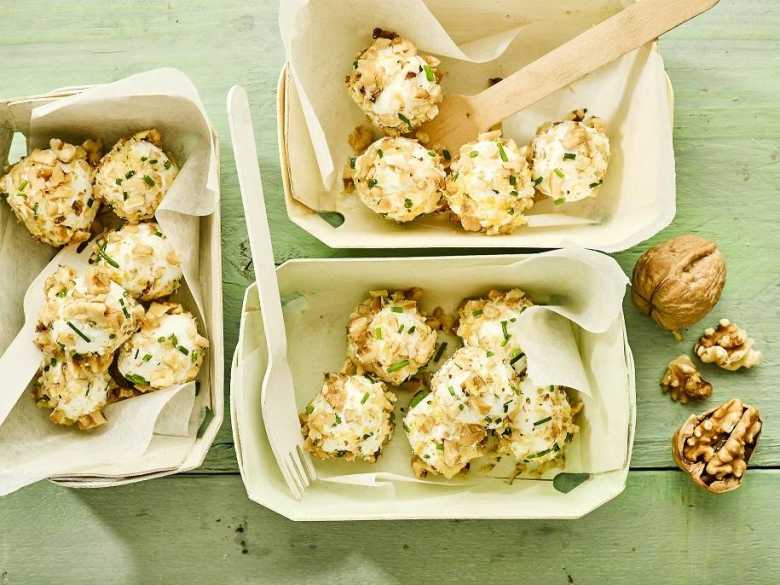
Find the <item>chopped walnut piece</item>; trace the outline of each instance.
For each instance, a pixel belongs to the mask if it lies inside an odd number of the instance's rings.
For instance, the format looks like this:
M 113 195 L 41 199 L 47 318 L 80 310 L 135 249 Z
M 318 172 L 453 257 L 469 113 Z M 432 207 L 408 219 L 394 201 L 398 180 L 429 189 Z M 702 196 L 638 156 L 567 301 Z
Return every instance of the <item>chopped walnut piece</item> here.
M 351 132 L 348 138 L 348 142 L 353 150 L 355 154 L 362 154 L 374 141 L 374 133 L 371 127 L 364 125 L 359 125 Z
M 707 328 L 694 347 L 694 351 L 703 362 L 716 364 L 723 369 L 734 371 L 743 367 L 749 368 L 760 363 L 762 356 L 761 352 L 753 349 L 754 340 L 749 338 L 746 331 L 727 319 L 721 319 L 716 328 Z
M 674 435 L 672 442 L 673 457 L 678 466 L 689 474 L 695 483 L 712 493 L 718 494 L 734 490 L 740 486 L 750 458 L 757 445 L 762 426 L 760 414 L 756 408 L 744 404 L 738 399 L 733 399 L 700 415 L 691 415 Z
M 712 395 L 712 385 L 702 378 L 691 359 L 687 355 L 682 354 L 670 362 L 660 384 L 664 392 L 669 392 L 672 399 L 684 404 L 691 400 L 701 400 Z

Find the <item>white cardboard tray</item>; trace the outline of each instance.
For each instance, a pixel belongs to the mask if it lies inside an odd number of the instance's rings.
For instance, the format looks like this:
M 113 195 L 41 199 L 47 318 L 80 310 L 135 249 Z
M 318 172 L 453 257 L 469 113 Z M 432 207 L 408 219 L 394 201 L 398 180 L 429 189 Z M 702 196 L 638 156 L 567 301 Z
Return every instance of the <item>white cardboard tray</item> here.
M 199 278 L 204 303 L 205 321 L 204 326 L 210 345 L 206 365 L 207 373 L 199 378 L 201 385 L 199 394 L 208 397 L 203 401 L 212 411 L 213 417 L 189 449 L 183 450 L 164 436 L 155 436 L 143 457 L 115 465 L 102 465 L 75 475 L 49 478 L 52 482 L 75 488 L 97 488 L 121 485 L 192 470 L 200 466 L 203 462 L 224 418 L 224 358 L 222 302 L 222 273 L 219 192 L 217 199 L 214 213 L 203 216 L 199 219 L 200 240 L 199 261 L 201 268 Z M 0 167 L 7 164 L 13 137 L 17 133 L 27 137 L 33 108 L 80 93 L 92 86 L 74 86 L 57 89 L 42 95 L 0 100 Z M 29 256 L 19 261 L 39 263 L 42 269 L 57 250 L 31 240 Z M 209 121 L 204 120 L 211 130 L 211 150 L 219 154 L 218 138 Z M 200 417 L 202 413 L 194 412 L 192 417 Z M 177 75 L 183 75 L 176 70 L 168 70 Z M 28 399 L 25 393 L 19 400 Z M 21 298 L 18 307 L 21 316 Z M 32 273 L 27 268 L 24 273 Z
M 622 439 L 626 445 L 626 457 L 621 467 L 592 475 L 568 493 L 560 492 L 549 479 L 496 482 L 468 488 L 395 482 L 385 487 L 352 486 L 317 480 L 308 488 L 302 501 L 296 501 L 289 493 L 267 442 L 260 407 L 260 387 L 267 363 L 265 342 L 257 292 L 254 283 L 245 291 L 238 341 L 231 367 L 230 399 L 231 417 L 237 460 L 250 499 L 293 520 L 323 520 L 512 518 L 519 519 L 548 518 L 577 519 L 622 493 L 628 473 L 635 426 L 635 386 L 633 358 L 627 340 L 622 312 L 616 325 L 619 331 L 613 351 L 619 352 L 625 366 L 623 372 L 614 373 L 625 395 L 627 425 Z M 393 264 L 407 274 L 410 287 L 423 275 L 435 279 L 437 271 L 477 265 L 481 262 L 510 264 L 529 255 L 506 255 L 433 258 L 294 260 L 281 265 L 277 271 L 283 302 L 294 302 L 300 293 L 332 291 L 341 298 L 344 287 L 354 286 L 355 295 L 360 296 L 372 281 L 375 285 L 402 286 L 398 283 L 376 282 L 383 268 Z M 312 316 L 311 337 L 297 343 L 293 340 L 289 349 L 296 385 L 303 384 L 313 394 L 321 375 L 322 355 L 329 355 L 328 363 L 343 355 L 343 329 L 347 314 L 340 320 L 325 314 Z M 452 284 L 453 297 L 462 294 L 463 284 Z M 300 331 L 301 322 L 292 328 L 287 320 L 288 335 Z M 406 441 L 399 427 L 393 441 Z M 338 369 L 340 363 L 332 363 L 329 369 Z M 301 368 L 310 358 L 312 363 Z M 332 288 L 322 285 L 333 282 Z M 315 313 L 322 309 L 318 303 Z

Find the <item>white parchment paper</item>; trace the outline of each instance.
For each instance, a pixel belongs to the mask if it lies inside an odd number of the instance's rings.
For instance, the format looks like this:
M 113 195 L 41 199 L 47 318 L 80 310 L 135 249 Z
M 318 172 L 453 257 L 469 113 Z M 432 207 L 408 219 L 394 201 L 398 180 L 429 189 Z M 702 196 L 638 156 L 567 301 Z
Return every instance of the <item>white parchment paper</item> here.
M 185 284 L 175 297 L 198 317 L 201 327 L 205 326 L 199 262 L 199 217 L 213 213 L 218 201 L 218 160 L 204 108 L 190 79 L 175 69 L 157 69 L 31 108 L 29 104 L 9 104 L 3 120 L 26 135 L 28 149 L 47 146 L 49 138 L 59 137 L 77 144 L 89 137 L 102 140 L 107 150 L 120 138 L 153 127 L 162 132 L 164 149 L 180 165 L 180 172 L 157 211 L 156 219 L 181 257 Z M 205 391 L 196 398 L 194 382 L 109 405 L 105 411 L 109 424 L 87 434 L 56 426 L 47 420 L 48 411 L 37 410 L 28 392 L 4 387 L 0 400 L 12 411 L 0 428 L 0 494 L 5 494 L 40 479 L 52 476 L 78 475 L 82 470 L 103 470 L 108 477 L 111 464 L 125 472 L 145 468 L 138 462 L 157 437 L 173 439 L 182 449 L 192 445 L 199 421 L 193 421 L 193 412 L 201 410 L 211 400 Z M 33 327 L 35 322 L 25 324 L 21 303 L 28 286 L 56 251 L 33 240 L 23 226 L 19 225 L 6 204 L 0 205 L 0 272 L 14 277 L 0 280 L 0 347 L 3 351 L 22 326 Z M 9 133 L 4 133 L 0 154 L 8 154 Z M 158 457 L 152 468 L 160 469 L 164 457 Z M 177 465 L 184 456 L 179 456 L 168 467 Z M 209 377 L 205 367 L 200 377 Z M 30 352 L 38 351 L 30 344 Z

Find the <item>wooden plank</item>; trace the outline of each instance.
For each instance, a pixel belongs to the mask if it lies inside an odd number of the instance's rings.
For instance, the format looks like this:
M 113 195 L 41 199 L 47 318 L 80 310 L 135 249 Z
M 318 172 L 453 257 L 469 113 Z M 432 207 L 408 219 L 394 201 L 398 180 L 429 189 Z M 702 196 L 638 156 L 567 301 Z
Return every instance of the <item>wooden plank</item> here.
M 704 368 L 716 388 L 712 403 L 736 396 L 757 404 L 769 421 L 754 463 L 764 466 L 780 465 L 780 426 L 770 423 L 780 416 L 780 403 L 772 392 L 780 376 L 772 345 L 779 332 L 780 288 L 777 284 L 780 241 L 775 235 L 780 179 L 777 139 L 780 129 L 775 99 L 780 90 L 780 10 L 775 0 L 746 0 L 722 3 L 706 15 L 664 37 L 661 48 L 676 91 L 675 143 L 678 171 L 678 214 L 673 224 L 658 237 L 616 257 L 627 272 L 649 244 L 679 233 L 695 232 L 718 240 L 728 260 L 729 276 L 724 298 L 712 317 L 726 316 L 746 326 L 768 357 L 767 363 L 752 372 L 732 374 Z M 4 95 L 24 95 L 72 84 L 110 81 L 137 71 L 174 64 L 191 76 L 221 137 L 226 360 L 235 344 L 242 291 L 253 277 L 227 131 L 224 96 L 232 83 L 246 85 L 254 105 L 259 162 L 263 171 L 277 262 L 296 257 L 383 256 L 394 252 L 332 251 L 286 220 L 277 160 L 274 100 L 276 78 L 284 58 L 277 30 L 275 0 L 255 2 L 192 0 L 173 0 L 164 4 L 136 1 L 103 6 L 90 3 L 52 3 L 46 0 L 32 0 L 7 6 L 0 22 Z M 679 345 L 626 302 L 626 317 L 637 364 L 638 428 L 633 464 L 637 468 L 671 466 L 668 441 L 676 425 L 698 407 L 676 405 L 660 393 L 657 384 L 667 361 L 679 352 L 689 350 L 699 330 L 692 330 Z M 221 473 L 236 471 L 230 428 L 227 420 L 202 470 Z M 42 12 L 47 15 L 45 28 L 39 24 Z
M 680 472 L 632 472 L 626 491 L 615 500 L 579 521 L 440 521 L 344 523 L 294 523 L 247 500 L 239 476 L 175 477 L 113 489 L 73 491 L 43 483 L 6 498 L 0 507 L 0 524 L 6 528 L 0 549 L 0 584 L 18 584 L 61 583 L 163 583 L 167 585 L 270 583 L 277 585 L 352 583 L 554 583 L 584 585 L 610 583 L 659 584 L 706 583 L 716 578 L 718 583 L 748 583 L 755 585 L 775 583 L 780 567 L 780 555 L 773 535 L 780 520 L 780 508 L 763 504 L 773 500 L 780 471 L 751 471 L 741 491 L 714 497 L 693 486 Z

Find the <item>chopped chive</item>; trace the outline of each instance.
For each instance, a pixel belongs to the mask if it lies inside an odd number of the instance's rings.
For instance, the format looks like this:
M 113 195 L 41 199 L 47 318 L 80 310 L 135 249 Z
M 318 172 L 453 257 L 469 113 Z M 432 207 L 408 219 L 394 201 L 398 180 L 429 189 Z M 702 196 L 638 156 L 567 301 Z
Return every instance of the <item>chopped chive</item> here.
M 67 320 L 67 325 L 80 337 L 89 344 L 92 340 L 88 337 L 81 331 L 71 322 Z
M 39 204 L 40 203 L 36 202 L 33 207 L 34 216 L 37 217 L 38 215 Z
M 120 298 L 119 300 L 122 310 L 123 313 L 126 319 L 130 319 L 130 314 L 127 309 L 124 302 L 124 299 Z
M 519 192 L 516 190 L 512 190 L 511 192 L 510 190 L 510 195 L 515 196 L 519 196 Z
M 572 160 L 576 159 L 576 154 L 574 153 L 564 153 L 563 158 L 565 160 Z
M 486 354 L 488 358 L 493 357 L 495 355 L 494 352 L 488 350 L 487 352 L 486 350 Z
M 560 205 L 564 203 L 565 203 L 565 198 L 558 198 L 553 201 L 554 205 Z
M 178 346 L 178 340 L 175 334 L 171 334 L 168 338 L 171 342 L 174 347 Z
M 193 350 L 191 353 L 191 361 L 192 363 L 196 363 L 198 359 L 199 355 L 199 354 L 197 350 Z
M 404 201 L 404 207 L 407 209 L 411 209 L 411 208 L 413 204 L 412 200 L 408 198 L 407 197 Z
M 533 423 L 533 426 L 538 426 L 544 424 L 548 422 L 552 419 L 552 416 L 548 416 Z
M 514 355 L 510 361 L 510 365 L 513 365 L 523 357 L 526 355 L 521 351 L 517 350 L 516 355 Z
M 538 186 L 543 180 L 543 178 L 544 177 L 540 176 L 533 180 L 533 182 L 534 186 Z
M 123 374 L 123 377 L 133 384 L 138 385 L 149 385 L 145 378 L 137 374 Z
M 500 157 L 504 162 L 508 162 L 508 157 L 504 149 L 502 144 L 500 142 L 496 142 L 497 146 Z
M 381 340 L 383 339 L 382 330 L 382 328 L 381 327 L 377 327 L 375 330 L 375 335 L 376 339 Z
M 367 391 L 363 396 L 361 400 L 361 404 L 363 404 L 367 401 L 369 397 L 369 393 Z
M 373 179 L 369 179 L 367 183 L 368 187 L 368 188 L 372 188 L 377 185 L 378 181 L 372 178 Z
M 168 160 L 166 160 L 163 164 L 163 165 L 165 169 L 169 169 L 171 166 L 171 162 Z
M 509 183 L 513 186 L 515 186 L 517 182 L 516 178 L 514 175 L 510 175 L 509 179 Z
M 166 338 L 161 336 L 162 337 L 158 337 L 157 340 L 160 343 L 164 343 L 166 340 Z
M 155 183 L 153 179 L 149 176 L 148 175 L 144 175 L 143 178 L 144 182 L 149 186 L 151 187 L 155 185 Z
M 511 336 L 512 335 L 508 333 L 507 328 L 507 321 L 502 319 L 501 324 L 502 332 L 505 340 L 508 340 Z
M 148 161 L 153 165 L 158 163 L 158 160 L 156 159 L 152 159 Z
M 452 181 L 457 181 L 458 177 L 459 177 L 459 173 L 458 172 L 454 172 L 451 177 Z
M 436 152 L 432 150 L 428 150 L 428 155 L 431 157 L 435 157 L 437 156 Z
M 451 155 L 448 149 L 443 149 L 442 152 L 442 154 L 445 159 L 445 160 L 450 161 L 451 159 Z
M 443 442 L 441 443 L 436 443 L 436 449 L 442 451 L 444 451 L 444 446 Z
M 187 355 L 189 355 L 189 350 L 183 346 L 178 346 L 177 349 L 178 351 L 186 356 Z
M 383 153 L 382 149 L 377 149 L 377 154 L 379 158 L 383 158 Z
M 29 184 L 28 180 L 24 180 L 19 184 L 18 191 L 24 191 L 24 190 Z
M 409 365 L 409 360 L 405 359 L 397 362 L 391 365 L 387 369 L 387 373 L 393 373 L 402 369 Z
M 448 343 L 445 341 L 440 344 L 437 350 L 434 358 L 434 362 L 438 362 L 441 358 L 443 354 L 447 347 Z
M 456 393 L 452 385 L 448 386 L 448 390 L 451 396 L 455 397 L 456 395 Z
M 412 125 L 409 119 L 403 114 L 399 112 L 398 115 L 399 119 L 407 125 L 411 130 Z
M 115 180 L 115 184 L 118 186 L 122 184 L 123 180 L 122 178 L 118 177 Z
M 403 307 L 397 306 L 392 306 L 391 309 L 392 312 L 399 313 L 403 313 L 404 311 Z
M 148 353 L 147 353 L 142 357 L 142 361 L 147 362 L 151 360 L 152 358 L 152 354 Z
M 342 420 L 338 413 L 334 413 L 335 419 L 335 421 L 334 426 L 339 424 L 343 421 Z
M 479 154 L 477 151 L 471 151 L 469 155 L 472 158 L 474 158 L 480 155 Z
M 429 82 L 434 82 L 435 80 L 435 76 L 431 67 L 427 64 L 426 63 L 423 67 L 423 68 L 425 72 L 426 78 Z
M 565 175 L 563 171 L 559 168 L 556 168 L 554 171 L 557 176 L 561 178 L 563 178 Z
M 416 329 L 416 325 L 415 327 L 414 325 L 408 329 L 407 333 L 411 335 L 412 334 L 413 334 Z
M 350 157 L 350 168 L 355 169 L 356 157 Z
M 145 162 L 148 158 L 149 157 L 143 156 L 141 157 L 140 158 L 141 162 Z
M 312 404 L 307 404 L 305 408 L 306 415 L 307 414 L 311 414 L 314 410 L 314 408 Z
M 599 180 L 598 182 L 591 183 L 588 187 L 592 189 L 599 186 L 603 183 L 603 180 Z
M 430 392 L 429 390 L 420 390 L 413 396 L 409 404 L 409 409 L 413 408 L 419 404 L 423 399 L 427 397 Z
M 135 175 L 135 171 L 134 170 L 130 170 L 125 174 L 125 178 L 129 179 Z
M 552 451 L 552 450 L 553 449 L 549 448 L 542 451 L 533 454 L 528 456 L 527 459 L 532 459 L 544 456 L 545 455 Z
M 398 333 L 402 333 L 405 327 L 405 325 L 403 324 L 401 324 L 398 330 Z
M 483 309 L 473 310 L 472 314 L 474 317 L 478 317 L 482 315 L 483 313 Z
M 573 433 L 567 433 L 567 435 L 565 441 L 570 443 L 573 438 Z
M 87 207 L 91 208 L 94 203 L 94 199 L 90 197 L 87 201 Z

